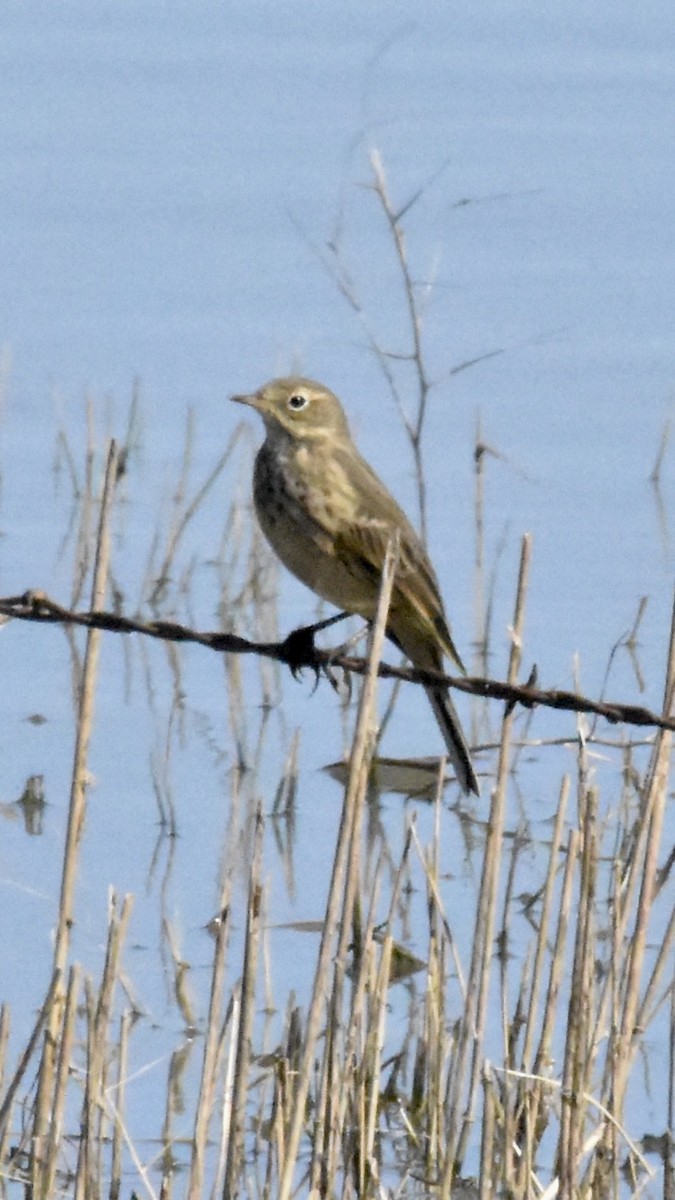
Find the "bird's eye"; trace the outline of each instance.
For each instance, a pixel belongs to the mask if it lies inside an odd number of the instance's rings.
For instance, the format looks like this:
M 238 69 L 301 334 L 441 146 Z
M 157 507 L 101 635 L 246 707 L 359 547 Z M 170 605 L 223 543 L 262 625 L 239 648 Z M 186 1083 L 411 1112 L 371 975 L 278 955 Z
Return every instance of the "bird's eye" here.
M 290 408 L 296 411 L 302 410 L 308 403 L 308 399 L 305 395 L 299 394 L 295 394 L 290 397 L 288 403 Z

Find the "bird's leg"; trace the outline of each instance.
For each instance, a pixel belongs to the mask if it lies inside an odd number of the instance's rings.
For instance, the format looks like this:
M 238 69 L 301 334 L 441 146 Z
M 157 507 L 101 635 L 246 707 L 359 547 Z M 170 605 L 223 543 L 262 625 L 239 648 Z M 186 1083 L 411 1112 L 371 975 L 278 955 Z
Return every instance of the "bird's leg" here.
M 347 618 L 350 614 L 345 612 L 341 612 L 312 625 L 301 627 L 291 631 L 282 644 L 281 649 L 284 660 L 290 668 L 292 674 L 296 679 L 304 668 L 309 667 L 315 671 L 317 684 L 320 673 L 320 669 L 316 662 L 315 651 L 315 634 Z
M 342 656 L 348 655 L 367 635 L 371 627 L 371 621 L 362 626 L 348 639 L 330 651 L 328 659 L 323 666 L 324 673 L 336 692 L 343 694 L 346 688 L 347 695 L 351 698 L 352 677 L 348 670 L 342 669 L 341 680 L 336 676 L 334 660 Z M 353 615 L 347 612 L 346 616 Z

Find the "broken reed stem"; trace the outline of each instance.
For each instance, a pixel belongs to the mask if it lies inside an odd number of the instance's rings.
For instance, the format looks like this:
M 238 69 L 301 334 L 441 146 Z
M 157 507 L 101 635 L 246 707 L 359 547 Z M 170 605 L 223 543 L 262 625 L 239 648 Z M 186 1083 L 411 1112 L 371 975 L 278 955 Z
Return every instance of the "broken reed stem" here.
M 63 1122 L 67 1086 L 69 1082 L 77 1006 L 81 983 L 81 968 L 76 962 L 70 969 L 60 1040 L 49 1136 L 44 1165 L 44 1197 L 52 1197 L 55 1193 L 55 1182 L 59 1154 L 62 1148 Z
M 357 807 L 362 803 L 367 776 L 364 764 L 372 738 L 373 713 L 377 689 L 377 671 L 384 642 L 386 623 L 397 560 L 397 547 L 389 544 L 385 558 L 376 615 L 369 639 L 368 668 L 361 693 L 350 762 L 349 776 L 343 806 L 312 994 L 306 1025 L 305 1039 L 300 1063 L 293 1118 L 289 1129 L 286 1159 L 282 1167 L 277 1200 L 290 1200 L 294 1174 L 305 1118 L 305 1109 L 314 1063 L 316 1043 L 319 1035 L 334 935 L 340 901 L 340 894 L 351 843 Z
M 117 1078 L 114 1103 L 109 1096 L 108 1104 L 112 1111 L 113 1121 L 109 1200 L 119 1200 L 121 1192 L 122 1172 L 122 1147 L 128 1061 L 129 1037 L 132 1019 L 131 1010 L 125 1008 L 120 1021 L 119 1048 L 117 1070 Z
M 225 970 L 225 958 L 230 929 L 229 910 L 223 906 L 218 921 L 215 942 L 210 998 L 200 1084 L 192 1145 L 190 1175 L 187 1195 L 189 1200 L 199 1200 L 203 1193 L 205 1156 L 209 1123 L 213 1109 L 216 1084 L 216 1067 L 218 1055 Z
M 244 1160 L 244 1136 L 248 1095 L 249 1073 L 252 1048 L 252 1032 L 255 1007 L 255 987 L 261 928 L 262 887 L 261 882 L 262 848 L 264 824 L 260 808 L 256 815 L 253 851 L 249 883 L 244 958 L 242 977 L 240 1021 L 239 1021 L 231 1112 L 231 1125 L 228 1142 L 228 1152 L 223 1190 L 223 1200 L 233 1200 L 240 1195 L 239 1178 Z
M 54 972 L 63 980 L 70 943 L 70 931 L 74 922 L 74 898 L 78 853 L 83 828 L 86 804 L 87 766 L 89 743 L 93 726 L 94 694 L 97 674 L 100 631 L 88 630 L 81 685 L 68 818 L 63 860 L 59 909 L 54 952 Z M 42 1158 L 55 1068 L 57 1039 L 63 1001 L 62 984 L 49 1011 L 39 1075 L 34 1119 L 32 1179 L 35 1196 L 40 1200 L 47 1195 L 39 1190 L 40 1162 Z M 117 444 L 112 440 L 109 448 L 101 504 L 91 601 L 92 610 L 96 611 L 104 606 L 108 574 L 110 541 L 109 529 L 117 472 Z

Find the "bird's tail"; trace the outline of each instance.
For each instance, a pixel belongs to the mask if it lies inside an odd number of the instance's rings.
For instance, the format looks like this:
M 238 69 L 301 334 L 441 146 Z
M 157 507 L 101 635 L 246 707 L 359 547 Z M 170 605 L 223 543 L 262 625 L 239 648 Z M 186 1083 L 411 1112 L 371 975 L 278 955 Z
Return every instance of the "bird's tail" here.
M 444 688 L 435 688 L 430 686 L 425 689 L 444 738 L 450 760 L 455 771 L 457 779 L 465 793 L 480 794 L 479 784 L 472 763 L 470 753 L 462 728 L 448 689 Z

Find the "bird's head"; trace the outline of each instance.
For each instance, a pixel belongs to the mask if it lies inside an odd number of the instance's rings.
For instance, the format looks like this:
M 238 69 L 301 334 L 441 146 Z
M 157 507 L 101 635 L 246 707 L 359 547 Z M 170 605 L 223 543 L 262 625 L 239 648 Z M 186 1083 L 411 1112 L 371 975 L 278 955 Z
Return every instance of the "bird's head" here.
M 268 435 L 274 438 L 282 432 L 291 437 L 310 441 L 327 437 L 349 437 L 348 424 L 339 400 L 327 387 L 313 380 L 298 376 L 275 379 L 265 384 L 254 393 L 231 396 L 232 401 L 248 405 L 260 413 L 264 421 Z

